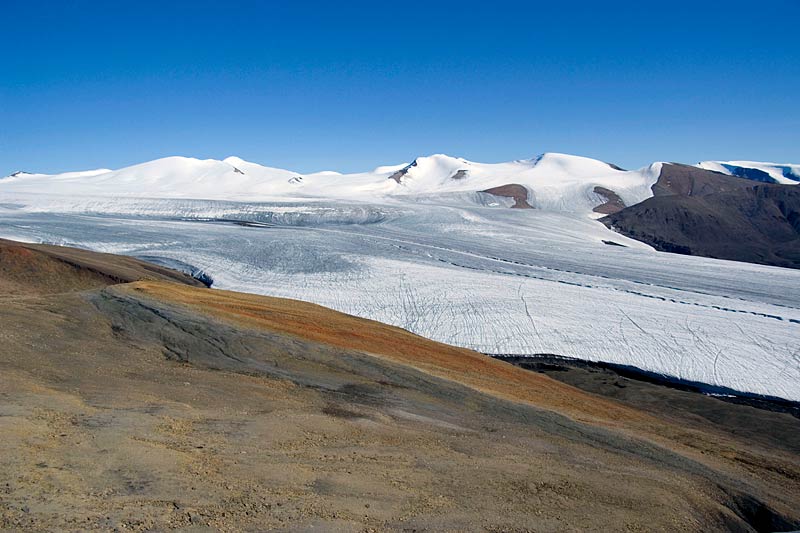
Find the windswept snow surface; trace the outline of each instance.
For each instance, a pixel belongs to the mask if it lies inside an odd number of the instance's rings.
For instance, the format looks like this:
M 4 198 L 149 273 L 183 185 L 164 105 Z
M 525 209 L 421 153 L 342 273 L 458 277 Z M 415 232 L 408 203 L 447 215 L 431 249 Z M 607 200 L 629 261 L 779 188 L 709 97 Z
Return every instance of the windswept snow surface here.
M 0 180 L 0 237 L 53 243 L 180 262 L 210 274 L 217 288 L 302 299 L 406 328 L 429 338 L 494 354 L 551 354 L 626 364 L 688 380 L 800 401 L 800 271 L 726 261 L 660 253 L 609 230 L 591 218 L 591 208 L 603 201 L 590 193 L 595 184 L 615 190 L 630 204 L 647 197 L 659 165 L 632 172 L 615 170 L 603 162 L 550 154 L 531 160 L 484 166 L 445 156 L 420 157 L 414 164 L 380 168 L 365 174 L 318 173 L 305 175 L 263 167 L 230 158 L 224 161 L 169 160 L 170 175 L 141 173 L 146 164 L 113 172 L 59 179 L 28 175 Z M 539 210 L 508 209 L 502 201 L 476 191 L 508 183 L 524 184 Z M 604 240 L 626 245 L 609 247 Z M 398 181 L 390 177 L 406 169 Z M 302 185 L 288 182 L 300 176 Z
M 706 169 L 746 178 L 758 181 L 770 180 L 775 183 L 795 185 L 800 183 L 800 165 L 790 164 L 782 164 L 762 162 L 744 161 L 705 161 L 698 164 L 698 167 Z

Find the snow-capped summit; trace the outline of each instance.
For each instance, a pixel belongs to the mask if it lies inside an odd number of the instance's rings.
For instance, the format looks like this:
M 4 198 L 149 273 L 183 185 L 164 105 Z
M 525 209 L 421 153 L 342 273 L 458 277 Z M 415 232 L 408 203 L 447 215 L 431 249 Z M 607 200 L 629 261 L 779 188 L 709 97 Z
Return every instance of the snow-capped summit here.
M 297 174 L 286 170 L 265 167 L 236 158 L 229 158 L 224 161 L 176 156 L 171 156 L 115 170 L 101 169 L 84 172 L 73 172 L 53 175 L 29 174 L 9 179 L 7 191 L 47 193 L 74 196 L 114 196 L 156 198 L 235 199 L 249 198 L 253 194 L 260 195 L 269 194 L 276 184 L 278 189 L 282 188 L 284 183 Z
M 30 175 L 30 173 L 23 171 L 18 171 L 14 172 L 8 176 L 9 178 L 22 176 L 26 175 Z
M 530 160 L 536 166 L 542 166 L 554 168 L 558 168 L 573 174 L 601 174 L 609 171 L 609 169 L 619 172 L 624 172 L 624 170 L 599 160 L 581 156 L 554 152 L 546 152 Z
M 75 179 L 80 179 L 110 172 L 112 171 L 108 169 L 103 168 L 93 170 L 83 171 L 67 172 L 54 175 L 50 175 L 20 171 L 15 172 L 1 179 L 5 182 L 15 182 L 23 184 L 30 182 L 36 184 L 40 179 L 45 179 L 49 181 L 59 181 Z
M 652 166 L 634 171 L 626 171 L 595 159 L 559 153 L 545 153 L 535 158 L 501 163 L 480 163 L 441 154 L 417 158 L 409 165 L 388 176 L 399 185 L 393 194 L 442 194 L 458 192 L 483 191 L 514 184 L 524 187 L 529 191 L 528 203 L 540 209 L 589 213 L 603 202 L 594 189 L 598 187 L 612 191 L 628 205 L 641 201 L 652 195 L 651 186 L 658 178 L 661 166 Z
M 396 165 L 386 165 L 377 167 L 371 171 L 374 174 L 380 174 L 393 173 L 403 169 L 409 166 L 409 162 Z
M 256 163 L 250 162 L 235 156 L 229 156 L 222 161 L 233 167 L 235 172 L 237 170 L 245 174 L 266 179 L 289 179 L 298 174 L 292 171 L 278 168 L 264 166 Z

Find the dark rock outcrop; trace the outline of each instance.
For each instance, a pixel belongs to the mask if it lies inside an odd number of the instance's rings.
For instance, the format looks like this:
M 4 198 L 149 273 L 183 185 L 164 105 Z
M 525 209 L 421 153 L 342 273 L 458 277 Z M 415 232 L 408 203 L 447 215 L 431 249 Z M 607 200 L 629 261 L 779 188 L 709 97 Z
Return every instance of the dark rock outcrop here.
M 684 165 L 665 164 L 658 181 L 653 187 L 654 197 L 601 219 L 603 223 L 625 235 L 649 244 L 661 251 L 726 259 L 800 269 L 800 188 L 789 185 L 764 184 Z
M 595 186 L 593 192 L 605 199 L 604 203 L 597 206 L 592 210 L 595 212 L 605 214 L 611 214 L 619 212 L 626 207 L 626 205 L 616 192 L 601 186 Z
M 654 196 L 702 196 L 707 194 L 728 192 L 748 188 L 754 185 L 750 180 L 736 178 L 722 173 L 682 164 L 670 163 L 663 165 L 659 178 L 652 188 Z
M 392 174 L 388 179 L 395 180 L 398 184 L 402 183 L 402 180 L 409 171 L 409 170 L 414 167 L 418 165 L 416 158 L 412 163 L 401 169 Z

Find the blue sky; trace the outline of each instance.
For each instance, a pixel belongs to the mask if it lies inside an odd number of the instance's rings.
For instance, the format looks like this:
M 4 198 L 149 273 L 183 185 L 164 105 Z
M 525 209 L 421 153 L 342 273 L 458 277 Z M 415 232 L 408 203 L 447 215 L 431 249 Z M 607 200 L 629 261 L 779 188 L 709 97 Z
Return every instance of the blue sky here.
M 748 2 L 598 2 L 414 2 L 116 2 L 3 0 L 0 66 L 0 176 L 19 169 L 52 172 L 102 167 L 116 168 L 168 155 L 220 158 L 233 154 L 256 162 L 305 172 L 324 169 L 356 171 L 439 152 L 485 162 L 525 158 L 550 150 L 600 158 L 627 167 L 638 167 L 655 160 L 750 159 L 800 163 L 800 4 L 797 0 Z

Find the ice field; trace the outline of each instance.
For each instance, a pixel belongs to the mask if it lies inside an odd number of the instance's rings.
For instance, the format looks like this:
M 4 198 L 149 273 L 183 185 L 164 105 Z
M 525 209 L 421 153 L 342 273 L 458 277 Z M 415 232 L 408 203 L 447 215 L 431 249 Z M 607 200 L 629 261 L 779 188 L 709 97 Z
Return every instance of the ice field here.
M 95 250 L 132 255 L 177 266 L 202 270 L 214 279 L 214 287 L 311 301 L 348 313 L 397 325 L 429 338 L 494 354 L 552 354 L 627 364 L 687 380 L 800 401 L 800 271 L 719 260 L 660 253 L 609 230 L 583 213 L 541 210 L 512 210 L 482 194 L 453 191 L 450 195 L 362 202 L 320 200 L 241 203 L 184 199 L 76 198 L 0 192 L 0 237 L 83 247 Z

